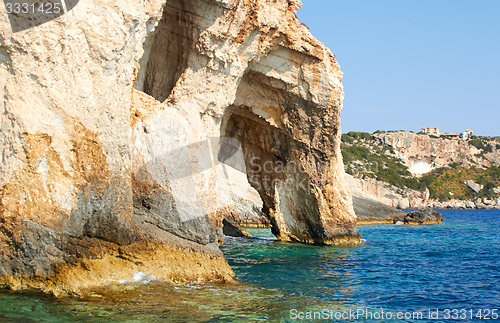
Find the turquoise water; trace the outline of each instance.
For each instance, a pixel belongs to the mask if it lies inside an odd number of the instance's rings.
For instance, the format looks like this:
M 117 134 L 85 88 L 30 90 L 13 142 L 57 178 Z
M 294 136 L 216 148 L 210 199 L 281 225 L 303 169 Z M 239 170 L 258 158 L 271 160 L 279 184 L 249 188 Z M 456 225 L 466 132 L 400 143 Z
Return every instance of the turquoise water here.
M 0 292 L 0 322 L 247 322 L 328 322 L 344 316 L 343 322 L 449 322 L 454 316 L 459 322 L 486 321 L 484 315 L 491 319 L 496 317 L 494 309 L 500 312 L 500 211 L 442 210 L 446 222 L 440 225 L 418 226 L 398 226 L 390 225 L 360 226 L 359 230 L 365 242 L 357 247 L 329 247 L 307 246 L 276 241 L 268 229 L 247 229 L 256 237 L 252 239 L 228 238 L 222 249 L 241 283 L 236 285 L 207 284 L 175 285 L 161 282 L 139 283 L 109 286 L 95 291 L 93 296 L 86 299 L 69 299 L 55 300 L 36 293 L 22 293 Z M 434 316 L 437 310 L 439 319 L 429 319 L 429 309 Z M 309 314 L 313 319 L 316 312 L 316 319 L 307 320 Z

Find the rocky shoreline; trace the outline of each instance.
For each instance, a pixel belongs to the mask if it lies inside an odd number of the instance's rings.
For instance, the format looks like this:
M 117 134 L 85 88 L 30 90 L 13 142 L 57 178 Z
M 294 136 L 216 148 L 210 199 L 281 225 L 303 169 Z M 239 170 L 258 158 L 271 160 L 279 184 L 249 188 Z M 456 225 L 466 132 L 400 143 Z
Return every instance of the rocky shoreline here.
M 480 198 L 474 201 L 468 200 L 462 201 L 464 200 L 453 200 L 442 202 L 434 200 L 427 201 L 426 205 L 435 209 L 466 209 L 475 210 L 473 209 L 480 210 L 500 210 L 500 198 L 496 199 L 482 199 Z
M 494 199 L 487 199 L 465 200 L 452 199 L 448 201 L 442 201 L 431 199 L 428 190 L 421 192 L 408 189 L 402 190 L 387 183 L 371 178 L 356 178 L 346 173 L 346 180 L 352 192 L 361 192 L 366 195 L 377 201 L 393 208 L 402 210 L 409 209 L 421 209 L 426 207 L 430 207 L 434 209 L 473 209 L 500 210 L 500 198 Z

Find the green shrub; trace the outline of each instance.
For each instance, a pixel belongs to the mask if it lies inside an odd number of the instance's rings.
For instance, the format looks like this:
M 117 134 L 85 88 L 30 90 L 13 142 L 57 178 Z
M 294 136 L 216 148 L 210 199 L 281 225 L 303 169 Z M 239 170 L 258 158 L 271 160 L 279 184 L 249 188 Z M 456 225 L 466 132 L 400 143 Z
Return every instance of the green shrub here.
M 453 198 L 464 199 L 483 198 L 485 197 L 490 198 L 499 196 L 493 190 L 493 188 L 500 186 L 500 168 L 495 166 L 489 168 L 484 170 L 475 167 L 469 168 L 458 166 L 455 168 L 438 168 L 424 175 L 419 179 L 423 187 L 428 187 L 431 197 L 439 199 L 439 198 L 448 195 L 449 197 L 449 192 L 453 193 Z M 485 186 L 480 192 L 476 193 L 463 183 L 467 180 L 473 180 L 478 183 Z
M 418 190 L 421 186 L 418 180 L 413 178 L 407 167 L 402 163 L 400 159 L 384 154 L 385 150 L 392 150 L 391 148 L 384 146 L 382 147 L 374 145 L 372 151 L 366 147 L 342 145 L 342 152 L 344 164 L 348 166 L 348 173 L 352 175 L 355 174 L 360 174 L 383 181 L 402 189 L 407 187 Z M 358 161 L 363 165 L 361 166 L 352 163 Z
M 368 133 L 364 132 L 357 132 L 351 131 L 347 133 L 347 135 L 355 139 L 368 140 L 366 141 L 372 140 L 372 135 Z
M 353 143 L 355 139 L 350 136 L 346 134 L 342 134 L 341 137 L 341 141 L 345 143 Z
M 470 141 L 469 139 L 469 144 L 475 147 L 480 150 L 485 149 L 485 146 L 482 140 L 480 139 L 471 139 Z

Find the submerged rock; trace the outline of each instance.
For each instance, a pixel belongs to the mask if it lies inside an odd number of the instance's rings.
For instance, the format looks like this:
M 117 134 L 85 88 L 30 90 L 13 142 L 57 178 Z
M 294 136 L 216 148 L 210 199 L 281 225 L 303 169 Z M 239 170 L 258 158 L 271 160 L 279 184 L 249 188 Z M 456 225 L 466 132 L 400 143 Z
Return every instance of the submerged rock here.
M 394 219 L 394 223 L 397 224 L 397 222 L 402 222 L 405 224 L 415 225 L 426 224 L 438 224 L 443 222 L 443 218 L 442 214 L 432 210 L 429 206 L 420 211 L 413 211 L 403 216 L 399 216 Z
M 204 280 L 230 282 L 234 274 L 217 246 L 222 237 L 222 221 L 226 205 L 220 197 L 220 188 L 227 180 L 221 161 L 229 165 L 234 153 L 221 150 L 220 137 L 231 138 L 240 143 L 247 178 L 263 200 L 263 212 L 269 219 L 274 234 L 281 240 L 320 244 L 355 244 L 360 242 L 350 195 L 345 185 L 340 147 L 340 113 L 343 98 L 342 73 L 331 51 L 315 39 L 294 14 L 302 3 L 294 0 L 256 1 L 157 0 L 148 2 L 99 0 L 81 1 L 68 14 L 32 29 L 12 34 L 6 15 L 0 15 L 0 107 L 2 114 L 0 131 L 2 159 L 0 166 L 0 286 L 14 289 L 37 288 L 56 295 L 81 294 L 82 288 L 128 280 L 137 272 L 153 275 L 159 279 L 177 282 Z M 213 151 L 222 153 L 212 158 Z

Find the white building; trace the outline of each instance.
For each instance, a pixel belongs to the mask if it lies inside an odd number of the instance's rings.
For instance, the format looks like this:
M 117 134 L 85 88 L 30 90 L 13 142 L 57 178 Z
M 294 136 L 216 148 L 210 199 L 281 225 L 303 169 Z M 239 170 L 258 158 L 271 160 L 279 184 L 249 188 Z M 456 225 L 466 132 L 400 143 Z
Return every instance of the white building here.
M 443 133 L 439 131 L 439 128 L 421 128 L 423 132 L 430 135 L 441 136 L 442 134 Z

